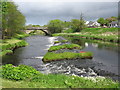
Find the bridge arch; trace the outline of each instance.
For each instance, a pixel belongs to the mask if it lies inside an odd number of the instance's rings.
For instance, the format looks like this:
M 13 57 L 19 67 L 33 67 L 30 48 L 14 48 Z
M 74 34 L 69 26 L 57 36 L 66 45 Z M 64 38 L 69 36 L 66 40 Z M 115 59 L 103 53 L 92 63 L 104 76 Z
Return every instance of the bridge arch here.
M 27 28 L 26 31 L 27 33 L 35 30 L 39 30 L 43 31 L 46 35 L 50 35 L 50 32 L 49 32 L 47 27 L 30 27 L 32 28 Z

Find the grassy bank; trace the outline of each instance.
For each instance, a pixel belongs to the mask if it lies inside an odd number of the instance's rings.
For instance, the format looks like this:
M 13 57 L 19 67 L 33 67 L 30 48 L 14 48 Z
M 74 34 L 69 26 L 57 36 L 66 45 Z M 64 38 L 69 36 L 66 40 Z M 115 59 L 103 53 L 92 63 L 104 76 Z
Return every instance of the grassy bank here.
M 111 79 L 106 78 L 102 77 L 84 77 L 72 76 L 68 76 L 60 74 L 50 74 L 46 75 L 41 73 L 37 71 L 33 68 L 29 66 L 21 65 L 20 65 L 17 67 L 14 66 L 10 64 L 9 64 L 2 66 L 2 71 L 3 79 L 1 76 L 0 80 L 2 81 L 2 88 L 117 88 L 119 87 L 119 83 L 111 80 Z
M 116 28 L 88 28 L 81 31 L 82 32 L 74 33 L 61 33 L 53 34 L 53 36 L 64 36 L 75 37 L 79 37 L 89 39 L 97 40 L 101 40 L 105 41 L 114 42 L 118 43 L 119 42 L 118 37 L 118 29 Z
M 48 49 L 49 52 L 58 50 L 63 49 L 81 49 L 82 47 L 76 44 L 62 44 L 64 45 L 51 46 L 49 50 Z
M 0 56 L 3 56 L 8 54 L 12 54 L 14 49 L 19 48 L 17 47 L 22 47 L 28 45 L 27 42 L 23 41 L 25 40 L 21 40 L 14 38 L 13 39 L 9 39 L 3 40 L 2 41 L 0 44 L 0 48 L 1 52 L 0 51 Z
M 79 58 L 84 59 L 90 59 L 94 56 L 93 55 L 91 52 L 77 53 L 71 52 L 57 53 L 49 52 L 44 56 L 43 61 L 46 62 L 47 62 L 59 60 L 64 60 L 77 59 L 81 59 Z

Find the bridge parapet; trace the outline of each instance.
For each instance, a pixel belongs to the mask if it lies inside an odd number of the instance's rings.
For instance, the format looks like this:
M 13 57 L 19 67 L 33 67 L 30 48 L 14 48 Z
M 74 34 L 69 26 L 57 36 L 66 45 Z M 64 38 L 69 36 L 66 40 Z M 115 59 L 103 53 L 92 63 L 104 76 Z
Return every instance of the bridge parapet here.
M 49 28 L 45 27 L 29 27 L 31 28 L 27 28 L 27 30 L 47 30 Z

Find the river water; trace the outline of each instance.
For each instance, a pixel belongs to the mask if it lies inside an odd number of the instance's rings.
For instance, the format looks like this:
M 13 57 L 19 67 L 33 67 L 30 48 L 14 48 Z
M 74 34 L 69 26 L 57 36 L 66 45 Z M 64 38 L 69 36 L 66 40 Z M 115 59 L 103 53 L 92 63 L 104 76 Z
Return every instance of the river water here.
M 94 57 L 92 60 L 90 59 L 69 60 L 60 61 L 56 61 L 48 63 L 43 63 L 42 61 L 42 57 L 46 54 L 49 47 L 53 45 L 53 42 L 58 38 L 53 37 L 43 36 L 35 35 L 37 36 L 31 36 L 24 39 L 29 43 L 29 45 L 25 47 L 19 48 L 15 50 L 13 55 L 8 55 L 3 57 L 2 59 L 2 63 L 5 64 L 9 64 L 18 65 L 22 64 L 31 66 L 35 68 L 41 72 L 46 74 L 49 73 L 54 73 L 54 74 L 58 73 L 62 73 L 70 75 L 85 76 L 103 76 L 110 77 L 116 80 L 117 78 L 118 80 L 118 55 L 119 51 L 117 45 L 108 46 L 104 44 L 103 45 L 96 43 L 88 42 L 84 40 L 78 39 L 80 38 L 74 39 L 69 39 L 72 43 L 76 43 L 83 46 L 84 48 L 83 47 L 82 51 L 91 51 L 94 53 Z

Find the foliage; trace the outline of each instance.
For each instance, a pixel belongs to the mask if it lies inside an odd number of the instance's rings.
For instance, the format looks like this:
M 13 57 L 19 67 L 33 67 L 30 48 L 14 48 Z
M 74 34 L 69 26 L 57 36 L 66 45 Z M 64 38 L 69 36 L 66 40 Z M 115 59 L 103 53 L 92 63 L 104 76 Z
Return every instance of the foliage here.
M 77 53 L 71 52 L 57 53 L 49 52 L 44 56 L 43 60 L 44 62 L 48 62 L 56 60 L 61 60 L 70 59 L 74 59 L 83 58 L 81 59 L 88 58 L 92 58 L 92 56 L 93 56 L 91 52 Z M 53 58 L 53 56 L 54 56 L 54 57 Z
M 61 40 L 59 41 L 55 41 L 54 44 L 59 43 L 67 43 L 69 41 L 67 40 Z
M 60 33 L 63 29 L 63 21 L 62 21 L 58 19 L 54 20 L 49 21 L 48 26 L 48 30 L 52 33 Z
M 108 21 L 103 18 L 100 18 L 97 20 L 98 24 L 99 22 L 101 26 L 108 25 Z
M 21 39 L 25 37 L 31 36 L 28 34 L 22 33 L 24 34 L 15 34 L 14 38 Z
M 80 46 L 76 44 L 65 44 L 63 45 L 51 46 L 49 50 L 47 51 L 54 51 L 62 49 L 81 49 L 81 46 Z
M 112 16 L 112 17 L 105 19 L 110 23 L 113 21 L 117 21 L 117 17 Z
M 74 76 L 70 76 L 59 74 L 50 74 L 44 75 L 46 74 L 41 74 L 41 73 L 37 71 L 33 68 L 29 66 L 24 65 L 20 65 L 16 67 L 10 64 L 6 64 L 8 65 L 3 65 L 3 70 L 2 75 L 3 73 L 3 78 L 0 78 L 0 79 L 2 82 L 2 87 L 7 88 L 119 88 L 119 82 L 112 81 L 111 79 L 103 77 L 82 77 Z
M 53 34 L 53 36 L 68 36 L 73 37 L 74 36 L 88 39 L 99 40 L 113 42 L 119 43 L 119 39 L 118 36 L 119 38 L 118 33 L 118 28 L 89 28 L 82 30 L 81 33 L 61 33 Z
M 3 56 L 8 54 L 12 54 L 14 52 L 11 50 L 5 50 L 1 52 L 0 51 L 0 56 Z
M 72 19 L 71 22 L 71 28 L 72 28 L 74 32 L 79 32 L 85 28 L 86 27 L 85 22 L 81 16 L 80 20 L 76 19 Z
M 35 75 L 39 74 L 40 73 L 33 68 L 29 66 L 24 65 L 20 65 L 16 67 L 16 66 L 11 65 L 13 64 L 6 64 L 8 65 L 3 65 L 2 68 L 2 77 L 7 79 L 16 80 L 24 80 L 28 78 L 30 78 Z
M 54 41 L 54 44 L 60 43 L 60 41 Z
M 12 50 L 16 48 L 28 45 L 28 43 L 27 43 L 23 40 L 19 40 L 14 38 L 12 39 L 7 39 L 3 40 L 3 43 L 0 43 L 0 49 L 2 52 L 1 51 L 0 56 L 6 55 L 7 54 L 12 53 Z
M 71 22 L 69 21 L 65 21 L 64 23 L 64 27 L 67 28 L 71 28 Z
M 74 30 L 70 28 L 66 30 L 61 31 L 64 33 L 73 33 L 74 31 Z
M 16 5 L 12 2 L 10 2 L 3 0 L 2 3 L 2 39 L 9 38 L 10 38 L 16 34 L 18 32 L 20 32 L 21 28 L 22 30 L 25 24 L 25 18 L 22 13 L 18 10 Z
M 63 43 L 67 43 L 69 41 L 67 40 L 62 40 L 59 42 Z

